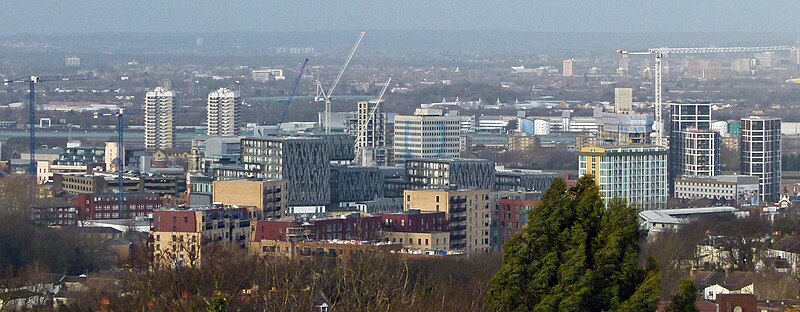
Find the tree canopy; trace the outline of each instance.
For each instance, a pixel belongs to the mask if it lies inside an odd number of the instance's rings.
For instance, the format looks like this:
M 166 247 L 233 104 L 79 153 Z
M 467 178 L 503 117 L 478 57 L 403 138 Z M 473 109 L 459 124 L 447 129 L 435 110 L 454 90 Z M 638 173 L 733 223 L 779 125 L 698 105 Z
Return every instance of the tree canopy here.
M 493 277 L 487 296 L 487 304 L 495 311 L 653 311 L 658 305 L 660 276 L 654 267 L 645 270 L 639 267 L 639 251 L 637 243 L 639 237 L 637 211 L 635 207 L 628 206 L 623 200 L 613 200 L 605 207 L 597 186 L 591 177 L 585 176 L 580 178 L 576 186 L 568 190 L 565 183 L 559 179 L 555 180 L 550 188 L 542 197 L 541 204 L 530 212 L 525 229 L 510 239 L 504 247 L 503 268 Z

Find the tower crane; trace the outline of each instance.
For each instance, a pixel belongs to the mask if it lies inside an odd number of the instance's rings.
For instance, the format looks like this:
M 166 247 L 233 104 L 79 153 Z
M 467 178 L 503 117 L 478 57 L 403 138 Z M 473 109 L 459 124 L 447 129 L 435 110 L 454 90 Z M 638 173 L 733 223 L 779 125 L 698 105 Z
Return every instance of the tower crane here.
M 309 60 L 307 57 L 302 64 L 300 68 L 299 72 L 294 82 L 292 90 L 283 109 L 278 123 L 277 124 L 277 131 L 280 131 L 281 124 L 285 122 L 288 110 L 290 106 L 299 84 L 301 78 L 304 72 L 306 66 Z
M 393 78 L 389 78 L 383 87 L 377 99 L 375 104 L 367 115 L 367 119 L 363 121 L 363 123 L 358 125 L 358 131 L 357 140 L 355 144 L 357 148 L 365 148 L 367 144 L 366 140 L 368 128 L 370 123 L 374 122 L 375 116 L 381 104 L 384 95 L 392 79 Z M 370 147 L 376 147 L 375 145 Z
M 322 94 L 325 104 L 325 132 L 328 133 L 330 132 L 331 115 L 331 96 L 339 82 L 343 74 L 350 62 L 364 37 L 366 32 L 362 30 L 358 39 L 353 47 L 350 52 L 346 60 L 340 70 L 337 76 L 327 92 L 328 93 L 322 92 Z M 318 85 L 319 87 L 319 81 L 317 81 Z
M 636 51 L 632 52 L 624 50 L 617 50 L 617 53 L 626 58 L 631 55 L 654 55 L 655 59 L 654 84 L 655 94 L 654 98 L 655 102 L 655 115 L 654 117 L 656 125 L 656 145 L 663 146 L 663 130 L 662 107 L 662 58 L 670 54 L 696 54 L 719 53 L 767 52 L 774 51 L 788 51 L 796 48 L 789 46 L 765 46 L 763 47 L 718 47 L 696 48 L 652 48 L 645 51 Z
M 36 145 L 35 138 L 36 107 L 35 106 L 35 84 L 42 82 L 69 81 L 92 80 L 96 78 L 92 76 L 80 75 L 74 75 L 70 76 L 27 76 L 9 80 L 4 78 L 3 85 L 7 86 L 12 84 L 21 83 L 27 83 L 29 86 L 29 134 L 30 162 L 28 172 L 35 175 L 37 172 L 35 154 Z

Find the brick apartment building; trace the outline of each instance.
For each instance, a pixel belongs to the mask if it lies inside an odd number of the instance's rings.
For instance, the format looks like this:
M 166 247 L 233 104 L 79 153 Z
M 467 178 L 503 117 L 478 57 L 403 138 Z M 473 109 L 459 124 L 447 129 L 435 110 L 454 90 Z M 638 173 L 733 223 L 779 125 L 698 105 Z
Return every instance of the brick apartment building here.
M 71 199 L 71 203 L 78 209 L 78 215 L 81 220 L 93 220 L 108 219 L 131 218 L 148 216 L 156 210 L 161 209 L 164 200 L 158 195 L 145 193 L 125 193 L 123 197 L 123 216 L 119 217 L 118 204 L 118 194 L 108 193 L 106 194 L 80 194 Z
M 235 208 L 219 206 L 182 209 L 164 209 L 154 211 L 153 226 L 151 230 L 151 235 L 153 240 L 154 262 L 156 266 L 197 266 L 201 264 L 204 249 L 214 243 L 236 246 L 246 250 L 250 235 L 250 221 L 249 214 L 246 208 Z

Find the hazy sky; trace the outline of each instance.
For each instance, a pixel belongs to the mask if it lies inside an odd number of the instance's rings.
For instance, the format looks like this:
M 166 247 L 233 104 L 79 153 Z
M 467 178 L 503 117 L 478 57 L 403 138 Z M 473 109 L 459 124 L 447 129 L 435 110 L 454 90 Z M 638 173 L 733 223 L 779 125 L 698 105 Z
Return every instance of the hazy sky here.
M 397 0 L 390 1 L 364 0 L 307 1 L 303 0 L 262 1 L 254 0 L 37 0 L 33 1 L 5 1 L 0 7 L 0 34 L 47 33 L 143 32 L 287 31 L 379 29 L 400 30 L 408 29 L 467 30 L 515 30 L 539 32 L 741 32 L 797 31 L 797 18 L 800 14 L 800 0 L 551 0 L 547 1 Z

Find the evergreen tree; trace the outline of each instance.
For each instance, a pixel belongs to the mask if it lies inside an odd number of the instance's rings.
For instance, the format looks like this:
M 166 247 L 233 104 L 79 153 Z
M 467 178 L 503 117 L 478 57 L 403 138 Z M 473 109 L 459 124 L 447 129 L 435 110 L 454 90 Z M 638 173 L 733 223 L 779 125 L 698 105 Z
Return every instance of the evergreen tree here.
M 543 195 L 540 205 L 531 211 L 525 229 L 507 241 L 504 247 L 504 265 L 492 280 L 487 299 L 489 306 L 497 311 L 629 311 L 655 310 L 658 302 L 660 277 L 655 268 L 647 271 L 638 268 L 638 222 L 637 211 L 621 200 L 613 200 L 605 207 L 596 184 L 591 177 L 585 176 L 580 179 L 575 187 L 568 190 L 562 180 L 556 179 L 549 190 Z
M 671 297 L 672 304 L 670 310 L 672 312 L 697 312 L 698 310 L 695 305 L 697 298 L 697 289 L 693 281 L 689 279 L 685 279 L 680 282 L 676 291 Z

